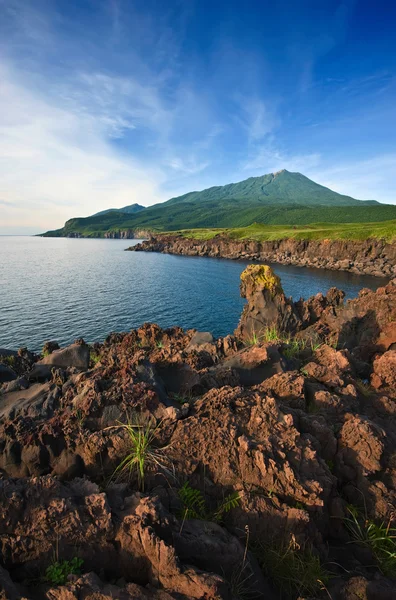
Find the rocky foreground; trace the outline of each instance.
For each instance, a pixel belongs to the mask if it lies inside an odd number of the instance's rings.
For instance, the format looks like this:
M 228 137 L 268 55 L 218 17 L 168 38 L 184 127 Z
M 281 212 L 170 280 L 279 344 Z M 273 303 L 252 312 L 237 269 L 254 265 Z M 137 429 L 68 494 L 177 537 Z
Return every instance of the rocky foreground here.
M 255 260 L 263 262 L 273 262 L 283 264 L 346 271 L 359 274 L 365 274 L 383 277 L 391 277 L 396 275 L 396 244 L 379 239 L 370 239 L 362 241 L 337 239 L 311 240 L 283 239 L 271 241 L 261 241 L 232 239 L 224 235 L 219 235 L 207 240 L 189 238 L 182 235 L 161 235 L 154 236 L 150 235 L 149 239 L 126 249 L 132 251 L 140 251 L 165 253 L 190 256 L 202 256 L 233 259 Z
M 386 600 L 396 598 L 395 506 L 396 502 L 396 286 L 394 281 L 374 292 L 363 289 L 357 299 L 343 303 L 343 293 L 337 290 L 295 303 L 285 297 L 279 280 L 267 266 L 249 266 L 241 276 L 241 294 L 248 300 L 235 334 L 214 341 L 211 334 L 147 324 L 133 332 L 110 335 L 104 343 L 88 346 L 81 340 L 63 350 L 48 342 L 39 357 L 23 349 L 17 352 L 0 351 L 0 445 L 0 532 L 1 544 L 0 593 L 2 599 L 100 600 L 161 599 L 327 598 L 345 600 Z

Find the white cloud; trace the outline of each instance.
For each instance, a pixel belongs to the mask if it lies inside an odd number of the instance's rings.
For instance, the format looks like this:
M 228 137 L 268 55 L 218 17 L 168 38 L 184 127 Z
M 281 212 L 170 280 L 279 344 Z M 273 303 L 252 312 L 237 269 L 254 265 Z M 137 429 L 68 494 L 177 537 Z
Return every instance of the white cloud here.
M 103 97 L 98 92 L 99 86 L 93 86 L 92 95 L 84 98 L 71 94 L 71 102 L 66 102 L 65 89 L 60 96 L 44 94 L 32 83 L 3 66 L 1 70 L 0 101 L 0 197 L 3 201 L 0 226 L 4 228 L 17 225 L 35 227 L 39 230 L 62 226 L 65 219 L 77 214 L 84 216 L 105 208 L 137 202 L 148 205 L 164 199 L 158 187 L 164 177 L 159 169 L 151 169 L 127 155 L 123 155 L 112 146 L 111 137 L 120 134 L 124 129 L 133 127 L 132 116 L 116 110 L 109 100 L 120 81 L 107 77 L 98 79 L 104 86 Z M 140 95 L 140 112 L 134 113 L 133 118 L 137 118 L 147 109 Z
M 322 184 L 340 193 L 352 196 L 359 199 L 368 200 L 378 200 L 382 202 L 396 204 L 396 196 L 395 192 L 396 184 L 396 154 L 391 153 L 380 155 L 357 161 L 349 161 L 327 168 L 311 169 L 310 176 Z
M 237 96 L 241 114 L 237 118 L 246 130 L 249 142 L 255 143 L 261 140 L 270 133 L 279 122 L 277 117 L 264 101 L 259 98 L 249 98 Z
M 290 171 L 297 171 L 306 174 L 308 170 L 318 166 L 321 161 L 321 157 L 319 153 L 304 154 L 298 155 L 290 155 L 282 152 L 273 147 L 273 144 L 269 143 L 268 145 L 258 147 L 256 151 L 251 158 L 246 161 L 243 166 L 243 170 L 252 172 L 257 171 L 261 174 L 278 171 L 282 169 L 286 169 Z

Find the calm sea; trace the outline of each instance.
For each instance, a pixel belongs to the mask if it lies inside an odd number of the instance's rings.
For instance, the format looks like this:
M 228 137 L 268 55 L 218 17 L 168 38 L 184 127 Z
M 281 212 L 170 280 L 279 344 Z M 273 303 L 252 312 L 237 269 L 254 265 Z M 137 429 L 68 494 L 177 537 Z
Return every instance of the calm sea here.
M 0 347 L 14 349 L 25 346 L 37 352 L 46 340 L 56 340 L 62 345 L 68 344 L 78 337 L 82 337 L 88 342 L 103 340 L 111 331 L 125 331 L 139 326 L 145 322 L 155 322 L 164 327 L 175 325 L 211 332 L 216 336 L 231 333 L 237 325 L 244 302 L 239 295 L 239 275 L 248 263 L 220 259 L 185 257 L 147 253 L 124 252 L 125 248 L 136 242 L 128 240 L 68 239 L 0 236 Z M 285 293 L 296 299 L 327 291 L 332 285 L 343 289 L 349 297 L 354 297 L 363 286 L 373 289 L 384 283 L 382 279 L 345 273 L 276 265 L 272 267 L 281 278 Z

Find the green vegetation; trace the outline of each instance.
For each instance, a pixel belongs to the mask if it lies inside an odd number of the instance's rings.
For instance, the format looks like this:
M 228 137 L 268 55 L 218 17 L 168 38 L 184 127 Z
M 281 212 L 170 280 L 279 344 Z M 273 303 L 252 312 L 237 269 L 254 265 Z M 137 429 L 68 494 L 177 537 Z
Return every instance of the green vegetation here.
M 261 335 L 257 335 L 255 331 L 251 337 L 246 340 L 246 344 L 249 346 L 253 346 L 262 343 L 280 342 L 283 336 L 278 332 L 276 325 L 272 325 L 274 326 L 267 327 Z
M 276 174 L 270 174 L 248 179 L 239 183 L 215 187 L 199 192 L 192 192 L 150 207 L 129 212 L 130 207 L 118 210 L 111 209 L 86 218 L 76 218 L 68 220 L 62 229 L 46 232 L 45 236 L 67 236 L 77 234 L 87 237 L 103 237 L 105 232 L 124 230 L 149 230 L 154 232 L 209 228 L 247 228 L 256 223 L 267 226 L 274 225 L 287 230 L 289 226 L 301 226 L 316 222 L 337 224 L 358 223 L 373 223 L 396 220 L 396 206 L 362 201 L 338 194 L 310 180 L 301 174 L 282 171 Z
M 360 514 L 358 509 L 352 505 L 348 507 L 349 516 L 344 521 L 354 543 L 357 543 L 370 549 L 381 571 L 385 576 L 392 577 L 396 577 L 396 528 L 391 527 L 391 520 L 386 526 L 383 522 L 379 525 L 372 520 Z
M 187 481 L 178 492 L 179 498 L 183 506 L 182 516 L 183 520 L 190 518 L 206 520 L 211 521 L 220 522 L 224 516 L 226 514 L 232 509 L 237 507 L 240 502 L 240 496 L 238 492 L 232 492 L 226 496 L 222 502 L 217 507 L 214 511 L 211 511 L 207 508 L 204 497 L 200 491 L 191 487 Z
M 298 596 L 307 597 L 315 597 L 319 591 L 324 589 L 329 579 L 329 574 L 321 564 L 319 558 L 310 547 L 301 547 L 294 538 L 288 543 L 265 543 L 261 544 L 254 550 L 259 563 L 265 574 L 270 578 L 273 583 L 274 587 L 280 590 L 282 596 L 295 598 Z
M 289 359 L 296 358 L 306 349 L 307 343 L 305 339 L 301 339 L 291 338 L 287 343 L 286 347 L 282 351 L 284 356 Z
M 54 562 L 46 569 L 45 578 L 46 581 L 54 585 L 64 585 L 67 581 L 68 576 L 72 574 L 75 575 L 80 575 L 84 560 L 75 556 L 71 561 L 64 560 L 60 561 L 59 560 Z
M 281 340 L 281 335 L 275 325 L 266 328 L 263 335 L 263 341 L 268 343 L 271 342 L 276 342 Z
M 100 355 L 97 351 L 92 348 L 90 350 L 90 361 L 91 365 L 95 366 L 101 359 Z
M 14 367 L 16 363 L 15 356 L 11 355 L 7 356 L 0 356 L 0 363 L 2 363 L 12 368 L 13 367 Z
M 314 223 L 300 227 L 282 226 L 272 226 L 256 223 L 248 227 L 241 227 L 233 229 L 206 229 L 184 230 L 173 232 L 187 238 L 202 240 L 208 240 L 220 235 L 236 240 L 269 241 L 274 241 L 282 239 L 313 240 L 334 240 L 338 239 L 353 240 L 364 240 L 369 238 L 384 239 L 391 241 L 396 240 L 396 218 L 395 220 L 376 223 L 346 223 L 342 224 L 332 223 Z
M 154 444 L 159 425 L 155 426 L 150 421 L 142 424 L 130 422 L 126 424 L 119 425 L 126 430 L 130 441 L 130 449 L 127 455 L 121 462 L 115 470 L 113 475 L 123 478 L 131 479 L 136 476 L 138 481 L 139 488 L 143 491 L 146 472 L 148 467 L 157 467 L 164 470 L 166 462 L 162 449 L 154 448 Z

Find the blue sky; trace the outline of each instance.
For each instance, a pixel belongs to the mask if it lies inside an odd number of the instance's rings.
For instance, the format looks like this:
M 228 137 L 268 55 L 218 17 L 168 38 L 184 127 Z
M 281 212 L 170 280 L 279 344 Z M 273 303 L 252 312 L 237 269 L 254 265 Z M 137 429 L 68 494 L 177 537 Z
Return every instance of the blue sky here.
M 284 168 L 301 172 L 320 183 L 357 198 L 396 203 L 396 4 L 387 1 L 286 1 L 182 0 L 0 0 L 0 233 L 33 232 L 59 227 L 71 216 L 85 216 L 108 207 L 118 207 L 135 202 L 149 205 L 189 191 L 240 180 Z

